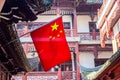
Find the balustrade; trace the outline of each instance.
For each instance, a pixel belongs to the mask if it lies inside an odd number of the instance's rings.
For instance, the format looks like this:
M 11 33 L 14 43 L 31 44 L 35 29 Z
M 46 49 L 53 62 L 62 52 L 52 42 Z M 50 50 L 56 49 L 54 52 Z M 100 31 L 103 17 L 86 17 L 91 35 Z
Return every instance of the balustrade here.
M 75 37 L 75 29 L 64 29 L 66 37 Z
M 64 29 L 66 37 L 74 37 L 75 35 L 75 30 L 73 29 Z M 23 29 L 19 29 L 18 31 L 17 29 L 18 36 L 20 36 L 28 32 L 25 32 L 28 30 Z M 25 37 L 30 37 L 30 34 L 26 34 L 28 35 L 25 35 Z M 30 31 L 29 29 L 28 31 Z
M 100 40 L 100 36 L 99 32 L 86 32 L 78 33 L 77 36 L 75 36 L 75 30 L 73 29 L 64 29 L 66 37 L 76 37 L 80 37 L 80 40 Z M 18 36 L 20 36 L 28 32 L 24 32 L 27 30 L 22 29 L 24 30 L 18 30 L 17 33 L 18 31 Z M 30 35 L 28 34 L 24 37 L 30 37 Z
M 100 40 L 100 36 L 99 32 L 83 32 L 78 34 L 80 38 L 80 40 Z
M 11 80 L 14 80 L 12 79 L 17 80 L 61 80 L 58 78 L 60 78 L 58 74 L 59 70 L 57 73 L 57 71 L 55 72 L 30 72 L 25 75 L 17 75 L 19 76 L 15 75 L 17 76 L 12 76 Z M 61 73 L 61 79 L 64 80 L 76 80 L 77 79 L 76 76 L 76 72 L 74 71 L 61 71 L 60 75 Z
M 76 76 L 76 72 L 74 71 L 62 71 L 62 80 L 76 80 L 77 79 Z

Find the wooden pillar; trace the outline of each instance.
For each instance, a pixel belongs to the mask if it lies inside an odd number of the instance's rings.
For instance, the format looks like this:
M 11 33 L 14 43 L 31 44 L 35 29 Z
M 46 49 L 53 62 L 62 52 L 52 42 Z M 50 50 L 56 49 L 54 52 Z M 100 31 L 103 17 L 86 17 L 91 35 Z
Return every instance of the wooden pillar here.
M 28 77 L 29 72 L 28 72 L 24 74 L 24 79 L 22 80 L 27 80 L 27 75 Z
M 95 58 L 99 57 L 98 56 L 98 53 L 97 48 L 98 47 L 94 46 L 94 50 L 93 50 Z
M 28 26 L 25 26 L 24 34 L 26 34 L 24 37 L 30 37 L 28 36 L 30 35 L 25 33 L 28 33 L 29 29 L 28 31 Z M 28 23 L 27 22 L 27 24 L 28 24 Z
M 113 36 L 113 28 L 111 28 L 107 15 L 105 19 L 106 23 L 106 32 L 107 38 L 111 38 L 112 40 Z
M 74 59 L 75 61 L 74 56 L 75 55 L 74 52 L 71 52 L 72 64 L 72 71 L 75 71 L 75 62 Z
M 76 43 L 75 54 L 76 52 L 76 68 L 77 72 L 76 75 L 77 79 L 75 80 L 81 80 L 80 77 L 81 77 L 80 72 L 80 68 L 78 64 L 79 62 L 79 58 L 78 47 L 78 43 Z
M 62 75 L 61 68 L 59 68 L 58 71 L 58 80 L 62 80 Z
M 73 9 L 73 26 L 74 32 L 74 36 L 77 36 L 77 16 L 76 9 Z
M 101 47 L 104 48 L 105 48 L 105 31 L 104 31 L 100 29 L 100 37 Z
M 96 31 L 97 30 L 93 29 L 93 40 L 96 40 Z
M 24 50 L 26 55 L 28 52 L 28 43 L 25 43 L 24 46 Z
M 22 80 L 27 80 L 27 79 L 26 75 L 23 75 L 22 78 Z
M 76 68 L 77 72 L 76 75 L 77 79 L 75 80 L 80 80 L 80 70 L 79 65 L 77 65 L 78 62 L 79 64 L 79 59 L 78 46 L 78 42 L 75 43 L 76 47 L 75 50 L 76 56 Z M 76 8 L 74 8 L 73 11 L 73 23 L 74 33 L 74 37 L 78 36 L 77 35 L 77 17 Z

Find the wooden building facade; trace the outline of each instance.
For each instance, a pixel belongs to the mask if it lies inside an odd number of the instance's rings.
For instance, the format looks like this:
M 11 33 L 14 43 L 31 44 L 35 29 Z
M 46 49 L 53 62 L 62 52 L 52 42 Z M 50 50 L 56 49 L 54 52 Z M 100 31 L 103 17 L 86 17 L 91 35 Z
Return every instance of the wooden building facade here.
M 31 72 L 27 74 L 23 75 L 23 76 L 27 78 L 28 80 L 32 78 L 32 80 L 37 79 L 41 79 L 42 75 L 47 79 L 55 79 L 47 76 L 47 75 L 52 76 L 56 76 L 54 77 L 60 80 L 69 79 L 73 79 L 78 80 L 82 79 L 81 73 L 82 75 L 83 73 L 78 64 L 82 65 L 86 67 L 90 68 L 98 66 L 102 64 L 109 58 L 113 55 L 112 49 L 111 40 L 107 39 L 105 48 L 102 48 L 100 45 L 100 35 L 99 31 L 96 26 L 97 18 L 97 9 L 99 9 L 100 8 L 102 4 L 102 0 L 85 0 L 87 1 L 81 0 L 55 0 L 50 10 L 45 12 L 38 15 L 38 19 L 36 20 L 37 21 L 25 23 L 27 22 L 22 22 L 18 23 L 16 27 L 17 29 L 18 35 L 20 36 L 36 28 L 41 26 L 45 23 L 47 23 L 52 20 L 56 18 L 60 15 L 65 15 L 61 18 L 63 18 L 63 21 L 65 33 L 68 44 L 71 51 L 72 56 L 72 60 L 69 62 L 64 63 L 59 65 L 55 67 L 49 72 L 44 72 L 42 69 L 41 64 L 38 64 L 35 71 L 39 71 L 38 73 L 36 72 Z M 37 53 L 35 49 L 29 34 L 21 38 L 21 41 L 24 48 L 24 50 L 28 58 L 35 58 Z
M 120 59 L 119 54 L 120 56 L 120 36 L 119 38 L 120 34 L 120 0 L 104 0 L 103 4 L 99 10 L 98 11 L 98 17 L 97 26 L 100 30 L 101 42 L 101 46 L 104 47 L 106 46 L 106 39 L 111 39 L 112 41 L 113 56 L 106 62 L 107 64 L 104 65 L 103 69 L 99 70 L 99 72 L 96 77 L 95 80 L 119 80 L 120 78 L 120 62 L 119 64 Z
M 0 2 L 0 80 L 10 80 L 13 74 L 14 75 L 15 75 L 22 72 L 26 73 L 27 72 L 32 70 L 32 68 L 29 63 L 24 51 L 21 43 L 18 36 L 15 26 L 15 24 L 19 22 L 20 21 L 33 21 L 37 19 L 37 13 L 40 13 L 45 11 L 49 9 L 50 9 L 50 5 L 48 4 L 47 6 L 45 5 L 42 6 L 42 7 L 47 9 L 36 11 L 33 12 L 34 8 L 33 11 L 30 5 L 30 3 L 29 1 L 21 0 L 3 0 L 1 1 Z M 43 4 L 42 1 L 41 4 Z

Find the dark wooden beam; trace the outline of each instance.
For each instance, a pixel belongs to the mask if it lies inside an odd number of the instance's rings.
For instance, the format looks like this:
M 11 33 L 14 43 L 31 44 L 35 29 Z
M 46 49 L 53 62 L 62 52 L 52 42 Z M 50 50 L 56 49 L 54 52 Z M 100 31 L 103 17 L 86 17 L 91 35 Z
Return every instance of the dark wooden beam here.
M 6 72 L 10 75 L 12 75 L 8 70 L 2 63 L 0 60 L 0 66 L 5 69 Z

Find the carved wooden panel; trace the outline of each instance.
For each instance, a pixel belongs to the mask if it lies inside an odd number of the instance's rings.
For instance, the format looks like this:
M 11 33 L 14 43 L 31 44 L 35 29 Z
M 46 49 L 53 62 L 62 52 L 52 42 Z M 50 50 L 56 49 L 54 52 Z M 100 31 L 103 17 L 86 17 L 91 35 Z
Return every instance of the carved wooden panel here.
M 57 75 L 55 76 L 49 76 L 45 75 L 47 76 L 27 76 L 27 80 L 58 80 L 58 76 Z

